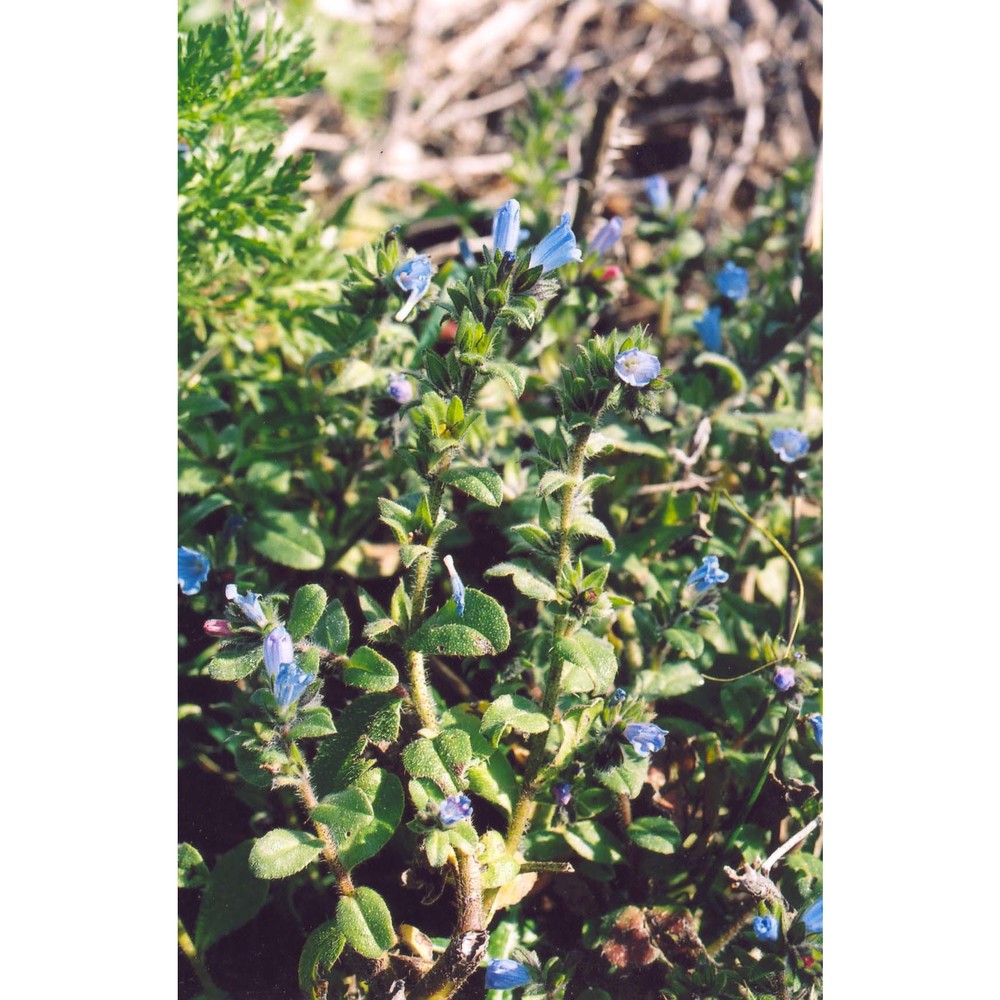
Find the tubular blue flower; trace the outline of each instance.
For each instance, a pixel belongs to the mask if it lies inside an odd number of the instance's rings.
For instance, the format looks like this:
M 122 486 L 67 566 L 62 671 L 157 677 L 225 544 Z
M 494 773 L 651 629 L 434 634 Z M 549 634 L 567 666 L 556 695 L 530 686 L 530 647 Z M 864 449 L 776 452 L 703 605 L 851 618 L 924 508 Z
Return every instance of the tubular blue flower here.
M 701 318 L 693 322 L 706 349 L 716 353 L 722 350 L 723 342 L 721 324 L 721 308 L 714 306 L 705 310 Z
M 747 270 L 738 266 L 731 260 L 725 263 L 722 270 L 715 278 L 715 286 L 721 294 L 734 301 L 739 301 L 747 297 L 749 293 L 749 276 Z
M 457 613 L 461 618 L 464 614 L 465 600 L 465 588 L 455 568 L 453 558 L 449 553 L 442 559 L 448 571 L 453 589 L 453 595 Z
M 730 575 L 719 568 L 719 560 L 717 556 L 709 555 L 704 558 L 701 566 L 692 571 L 687 581 L 687 586 L 693 587 L 697 593 L 703 593 L 709 590 L 712 586 L 726 582 Z
M 822 715 L 818 714 L 809 717 L 808 721 L 812 729 L 814 738 L 819 747 L 822 749 L 823 743 L 823 720 Z
M 657 358 L 653 355 L 638 348 L 632 348 L 617 355 L 614 366 L 616 373 L 624 382 L 635 387 L 644 387 L 654 380 L 659 374 L 661 367 Z
M 530 970 L 522 964 L 510 959 L 491 959 L 488 964 L 486 972 L 486 990 L 506 990 L 515 989 L 532 982 L 534 978 Z
M 290 633 L 282 626 L 277 626 L 269 632 L 263 641 L 263 651 L 266 670 L 269 676 L 274 677 L 278 674 L 280 666 L 294 662 L 294 645 Z
M 602 255 L 608 252 L 621 237 L 622 231 L 622 220 L 620 216 L 614 216 L 600 228 L 589 245 L 588 252 Z
M 520 229 L 520 209 L 519 202 L 513 198 L 503 204 L 495 214 L 493 222 L 492 232 L 493 250 L 516 251 Z
M 668 731 L 652 723 L 631 723 L 626 725 L 624 731 L 626 740 L 631 743 L 636 752 L 645 757 L 663 748 Z
M 471 800 L 464 794 L 460 793 L 448 797 L 439 805 L 439 819 L 443 827 L 450 827 L 464 819 L 471 817 L 473 812 L 473 806 Z
M 464 237 L 459 239 L 459 254 L 464 265 L 469 268 L 475 267 L 477 262 L 474 254 L 467 240 Z
M 564 807 L 568 805 L 572 798 L 571 783 L 563 782 L 553 786 L 553 798 L 557 804 Z
M 243 596 L 239 595 L 237 588 L 234 584 L 228 584 L 225 590 L 225 595 L 228 600 L 235 603 L 244 617 L 252 623 L 260 627 L 266 626 L 267 620 L 259 601 L 259 595 L 249 591 Z
M 397 403 L 402 405 L 411 401 L 414 394 L 412 383 L 404 376 L 400 374 L 396 374 L 391 377 L 388 384 L 387 391 L 388 395 Z
M 571 261 L 581 261 L 583 252 L 577 247 L 575 237 L 570 226 L 570 214 L 564 213 L 558 226 L 545 236 L 532 252 L 529 262 L 529 267 L 541 266 L 543 274 Z
M 795 685 L 796 679 L 795 673 L 793 668 L 788 666 L 777 667 L 773 679 L 774 686 L 781 692 L 790 690 Z
M 572 65 L 567 67 L 562 76 L 559 85 L 560 89 L 565 93 L 572 91 L 579 83 L 582 77 L 582 72 L 578 66 Z
M 618 687 L 613 693 L 608 700 L 608 705 L 612 707 L 616 706 L 625 700 L 627 696 L 625 689 Z
M 645 178 L 644 185 L 646 195 L 654 209 L 658 212 L 663 212 L 669 207 L 670 201 L 669 187 L 665 178 L 658 174 Z
M 777 918 L 772 915 L 766 915 L 764 916 L 758 916 L 753 919 L 753 930 L 759 940 L 773 942 L 778 941 L 780 926 Z
M 789 463 L 794 462 L 809 452 L 809 438 L 801 431 L 792 428 L 776 429 L 770 436 L 769 441 L 770 446 L 782 461 Z
M 808 933 L 823 933 L 823 900 L 821 896 L 818 900 L 805 910 L 801 915 L 801 919 Z
M 207 579 L 211 566 L 209 559 L 201 552 L 182 546 L 178 548 L 178 568 L 179 584 L 182 593 L 188 596 L 196 594 L 200 591 L 202 583 Z
M 274 694 L 280 708 L 283 712 L 288 710 L 302 695 L 306 689 L 316 678 L 302 670 L 295 662 L 281 664 L 274 679 Z
M 398 286 L 405 292 L 409 293 L 409 297 L 395 316 L 396 321 L 400 322 L 404 320 L 416 305 L 427 293 L 431 284 L 431 278 L 434 272 L 429 255 L 420 255 L 396 267 L 393 272 L 393 278 Z

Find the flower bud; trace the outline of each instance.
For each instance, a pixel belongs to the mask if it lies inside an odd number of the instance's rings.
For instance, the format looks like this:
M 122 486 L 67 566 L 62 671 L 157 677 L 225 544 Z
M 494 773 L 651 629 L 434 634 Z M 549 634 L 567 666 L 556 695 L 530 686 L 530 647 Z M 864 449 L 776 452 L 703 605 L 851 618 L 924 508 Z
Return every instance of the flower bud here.
M 796 677 L 793 667 L 783 666 L 776 668 L 773 680 L 775 687 L 780 691 L 784 692 L 789 690 L 795 685 Z
M 235 634 L 230 625 L 226 620 L 218 619 L 208 619 L 203 624 L 203 630 L 208 635 L 218 637 L 229 637 Z
M 464 794 L 461 793 L 447 797 L 441 804 L 439 808 L 439 819 L 443 827 L 449 827 L 472 816 L 473 810 L 472 801 Z
M 291 636 L 283 626 L 277 626 L 268 633 L 263 642 L 263 647 L 265 666 L 268 675 L 272 677 L 276 676 L 282 664 L 290 664 L 294 662 L 294 644 Z

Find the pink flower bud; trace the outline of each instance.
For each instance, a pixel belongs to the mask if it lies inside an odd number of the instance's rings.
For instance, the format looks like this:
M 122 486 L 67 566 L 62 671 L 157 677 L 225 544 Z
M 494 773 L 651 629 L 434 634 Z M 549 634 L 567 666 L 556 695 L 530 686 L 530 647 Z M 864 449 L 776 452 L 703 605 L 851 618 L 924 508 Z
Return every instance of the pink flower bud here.
M 594 273 L 598 281 L 609 282 L 621 277 L 622 273 L 621 268 L 615 265 L 610 265 Z
M 219 637 L 228 637 L 235 634 L 226 620 L 214 619 L 208 619 L 203 624 L 203 630 L 208 635 Z

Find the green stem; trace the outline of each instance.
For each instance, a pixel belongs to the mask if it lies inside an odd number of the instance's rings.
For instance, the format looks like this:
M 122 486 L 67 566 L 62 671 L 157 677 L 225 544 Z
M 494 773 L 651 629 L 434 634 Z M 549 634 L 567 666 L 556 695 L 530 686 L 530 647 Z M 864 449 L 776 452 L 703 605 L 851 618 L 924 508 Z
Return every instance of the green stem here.
M 355 889 L 351 878 L 339 857 L 335 841 L 327 825 L 312 820 L 312 824 L 323 845 L 322 854 L 333 872 L 337 881 L 339 892 L 344 896 L 354 895 Z M 310 816 L 319 803 L 312 785 L 309 768 L 295 741 L 289 739 L 286 743 L 286 750 L 297 767 L 298 773 L 296 787 L 300 800 Z
M 512 815 L 506 840 L 507 852 L 515 853 L 531 820 L 549 729 L 532 736 L 529 745 L 529 755 L 518 800 Z M 582 426 L 574 432 L 574 441 L 568 471 L 571 481 L 563 486 L 559 535 L 559 550 L 556 578 L 557 585 L 571 557 L 570 528 L 573 509 L 582 477 L 587 446 L 592 430 L 591 426 Z M 568 614 L 560 613 L 555 616 L 553 627 L 553 639 L 542 709 L 551 726 L 555 720 L 556 708 L 560 692 L 564 662 L 557 650 L 557 640 L 566 636 L 568 625 Z
M 203 991 L 209 1000 L 222 1000 L 226 995 L 213 981 L 204 960 L 197 950 L 182 921 L 178 918 L 178 945 L 191 964 L 197 976 Z

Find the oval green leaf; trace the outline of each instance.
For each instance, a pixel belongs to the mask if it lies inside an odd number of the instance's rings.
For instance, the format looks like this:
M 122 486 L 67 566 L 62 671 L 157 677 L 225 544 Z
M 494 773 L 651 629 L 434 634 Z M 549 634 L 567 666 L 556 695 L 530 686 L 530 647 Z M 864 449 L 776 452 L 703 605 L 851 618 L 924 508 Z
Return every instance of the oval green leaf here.
M 358 887 L 353 895 L 342 897 L 338 902 L 336 919 L 337 927 L 354 950 L 364 957 L 374 959 L 381 957 L 396 941 L 390 913 L 386 904 L 378 893 L 367 887 Z
M 284 829 L 276 829 L 269 832 L 255 842 L 249 856 L 249 865 L 255 876 L 261 879 L 274 879 L 287 877 L 303 869 L 320 855 L 323 845 L 319 839 L 302 831 L 295 831 Z

